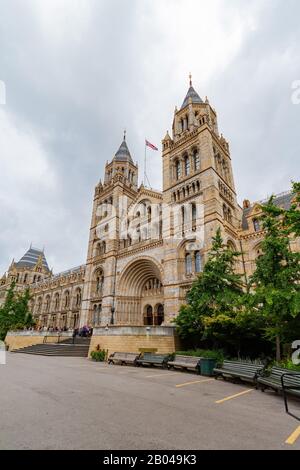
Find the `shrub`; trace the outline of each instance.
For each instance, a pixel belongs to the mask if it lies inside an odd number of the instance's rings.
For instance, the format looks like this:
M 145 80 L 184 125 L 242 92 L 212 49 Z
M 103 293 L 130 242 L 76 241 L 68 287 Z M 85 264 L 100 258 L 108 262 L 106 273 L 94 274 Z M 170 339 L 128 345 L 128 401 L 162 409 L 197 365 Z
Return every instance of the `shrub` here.
M 91 356 L 92 360 L 99 362 L 103 362 L 105 360 L 106 352 L 105 350 L 96 350 L 98 351 L 93 351 L 91 352 Z
M 287 360 L 282 361 L 279 363 L 273 365 L 278 365 L 280 367 L 287 368 L 285 369 L 293 370 L 299 372 L 300 372 L 300 365 L 297 365 L 293 363 L 291 359 L 287 359 Z

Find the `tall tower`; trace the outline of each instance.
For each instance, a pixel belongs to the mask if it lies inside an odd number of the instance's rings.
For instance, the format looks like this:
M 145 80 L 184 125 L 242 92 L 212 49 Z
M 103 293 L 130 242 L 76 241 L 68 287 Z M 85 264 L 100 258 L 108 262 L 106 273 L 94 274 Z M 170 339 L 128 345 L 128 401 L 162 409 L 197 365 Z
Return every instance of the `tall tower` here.
M 170 233 L 183 235 L 180 240 L 171 238 L 165 253 L 164 266 L 166 283 L 165 288 L 165 309 L 169 320 L 177 314 L 180 304 L 184 302 L 186 293 L 197 273 L 201 270 L 212 240 L 217 228 L 221 227 L 225 239 L 236 239 L 236 231 L 239 225 L 239 213 L 240 209 L 237 203 L 229 147 L 228 143 L 223 136 L 219 134 L 217 115 L 207 98 L 203 101 L 192 85 L 192 80 L 190 75 L 189 89 L 179 110 L 175 108 L 172 130 L 172 137 L 167 133 L 162 142 L 163 150 L 162 154 L 163 162 L 163 196 L 164 204 L 174 209 L 177 214 L 173 219 L 170 229 Z M 193 244 L 193 231 L 201 236 L 201 244 Z M 167 239 L 166 232 L 163 238 Z
M 95 189 L 89 241 L 86 272 L 81 315 L 81 325 L 92 323 L 96 326 L 111 324 L 114 320 L 116 289 L 116 278 L 117 256 L 120 238 L 119 227 L 119 221 L 126 211 L 126 209 L 135 198 L 137 193 L 138 175 L 138 167 L 133 161 L 126 142 L 126 132 L 118 150 L 111 161 L 106 163 L 105 169 L 104 184 L 100 181 Z

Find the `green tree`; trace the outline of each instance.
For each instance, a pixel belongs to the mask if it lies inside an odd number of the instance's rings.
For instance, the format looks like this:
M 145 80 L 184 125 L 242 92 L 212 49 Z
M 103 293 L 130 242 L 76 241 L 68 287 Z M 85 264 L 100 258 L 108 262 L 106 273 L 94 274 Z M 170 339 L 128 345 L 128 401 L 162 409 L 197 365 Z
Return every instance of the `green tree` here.
M 29 310 L 29 306 L 30 296 L 29 289 L 27 289 L 23 292 L 17 293 L 15 289 L 15 283 L 12 283 L 7 292 L 5 301 L 2 307 L 0 307 L 0 339 L 4 340 L 6 335 L 9 330 L 17 329 L 21 329 L 25 327 L 30 327 L 34 325 L 34 322 L 31 314 Z
M 293 201 L 290 208 L 286 211 L 282 210 L 283 216 L 283 223 L 288 233 L 296 237 L 300 237 L 300 209 L 299 211 L 300 203 L 300 182 L 294 182 L 292 185 L 292 191 L 294 196 Z
M 272 196 L 267 204 L 261 207 L 263 213 L 261 218 L 263 227 L 266 233 L 261 245 L 263 254 L 256 260 L 256 270 L 250 280 L 252 291 L 248 298 L 250 308 L 253 318 L 263 322 L 264 335 L 271 341 L 276 341 L 276 359 L 281 360 L 281 342 L 290 341 L 291 325 L 296 323 L 299 318 L 300 306 L 300 254 L 291 252 L 289 235 L 291 223 L 287 223 L 290 219 L 286 212 L 275 205 Z
M 244 296 L 242 283 L 240 275 L 235 273 L 235 264 L 239 253 L 232 250 L 224 244 L 221 235 L 220 229 L 218 229 L 212 243 L 212 247 L 203 271 L 194 282 L 187 296 L 187 305 L 183 305 L 175 321 L 179 335 L 184 338 L 197 335 L 199 339 L 217 339 L 235 345 L 239 350 L 239 346 L 241 335 L 241 329 L 239 317 L 242 307 L 242 300 Z

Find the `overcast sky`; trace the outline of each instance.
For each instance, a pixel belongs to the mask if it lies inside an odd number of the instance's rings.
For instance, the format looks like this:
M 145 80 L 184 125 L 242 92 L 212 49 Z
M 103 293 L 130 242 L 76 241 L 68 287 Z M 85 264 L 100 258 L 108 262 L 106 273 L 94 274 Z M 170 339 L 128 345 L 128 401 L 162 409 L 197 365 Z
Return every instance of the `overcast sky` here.
M 289 189 L 291 179 L 300 179 L 299 146 L 300 106 L 292 103 L 292 83 L 300 78 L 300 2 L 296 0 L 110 0 L 0 0 L 0 79 L 6 85 L 6 105 L 0 105 L 0 273 L 6 270 L 13 257 L 18 260 L 32 243 L 38 247 L 44 247 L 49 264 L 57 272 L 85 262 L 94 187 L 103 175 L 105 161 L 111 159 L 121 142 L 124 128 L 131 153 L 142 169 L 145 137 L 159 147 L 167 129 L 171 129 L 174 106 L 180 106 L 187 91 L 189 71 L 193 73 L 193 85 L 203 99 L 207 95 L 218 113 L 219 129 L 229 141 L 239 202 L 246 198 L 254 200 Z M 152 152 L 149 179 L 153 187 L 160 189 L 162 181 L 160 152 Z

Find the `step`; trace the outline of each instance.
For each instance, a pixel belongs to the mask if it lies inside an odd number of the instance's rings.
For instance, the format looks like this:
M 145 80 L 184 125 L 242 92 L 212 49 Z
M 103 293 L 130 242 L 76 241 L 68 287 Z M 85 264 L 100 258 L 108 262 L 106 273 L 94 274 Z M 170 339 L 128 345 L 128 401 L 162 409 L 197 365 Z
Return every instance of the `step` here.
M 47 343 L 33 345 L 23 348 L 16 350 L 11 351 L 17 353 L 42 355 L 47 356 L 52 356 L 87 357 L 89 349 L 89 341 L 84 344 L 60 343 L 53 343 L 45 344 Z

